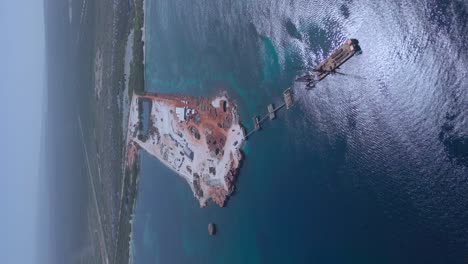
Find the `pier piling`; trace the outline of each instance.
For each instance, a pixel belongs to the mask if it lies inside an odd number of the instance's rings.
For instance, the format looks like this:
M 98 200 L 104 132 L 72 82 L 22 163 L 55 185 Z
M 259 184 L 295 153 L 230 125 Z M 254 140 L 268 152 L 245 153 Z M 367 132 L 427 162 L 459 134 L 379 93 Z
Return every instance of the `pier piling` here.
M 284 101 L 286 106 L 286 110 L 287 109 L 289 110 L 293 105 L 292 91 L 291 88 L 286 89 L 283 93 Z
M 292 91 L 290 87 L 283 92 L 283 98 L 284 102 L 276 108 L 275 108 L 273 103 L 268 105 L 267 107 L 268 113 L 266 114 L 260 119 L 258 115 L 253 116 L 254 129 L 246 134 L 245 138 L 248 139 L 249 135 L 250 136 L 257 131 L 261 129 L 261 124 L 266 121 L 268 120 L 272 120 L 276 118 L 276 112 L 286 106 L 287 109 L 290 109 L 293 105 L 293 100 Z
M 253 119 L 254 123 L 254 127 L 255 131 L 260 129 L 260 127 L 261 129 L 259 120 L 258 116 L 254 116 Z
M 270 120 L 273 120 L 275 117 L 275 110 L 273 104 L 269 104 L 267 107 L 268 113 L 269 111 L 269 116 Z

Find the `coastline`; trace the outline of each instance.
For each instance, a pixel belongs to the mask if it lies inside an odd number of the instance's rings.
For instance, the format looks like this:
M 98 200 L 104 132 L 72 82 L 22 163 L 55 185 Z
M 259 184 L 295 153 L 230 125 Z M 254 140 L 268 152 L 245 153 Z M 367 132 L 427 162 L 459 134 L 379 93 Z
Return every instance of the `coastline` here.
M 122 146 L 123 158 L 121 162 L 122 168 L 121 204 L 119 222 L 119 238 L 117 242 L 117 251 L 116 262 L 124 264 L 127 263 L 133 263 L 134 255 L 133 228 L 136 199 L 138 191 L 139 173 L 140 168 L 139 161 L 138 149 L 134 148 L 130 148 L 130 154 L 127 147 L 128 139 L 127 133 L 128 121 L 129 120 L 132 96 L 135 93 L 142 93 L 145 89 L 144 69 L 145 57 L 145 34 L 146 4 L 145 0 L 134 0 L 134 12 L 131 17 L 132 23 L 132 27 L 128 35 L 127 44 L 132 43 L 130 47 L 126 47 L 130 52 L 131 59 L 125 62 L 129 70 L 127 73 L 122 103 L 123 107 L 122 118 L 123 142 Z M 127 166 L 127 161 L 129 155 L 135 158 L 131 166 Z
M 142 16 L 143 14 L 141 29 L 142 33 L 141 37 L 141 41 L 143 50 L 143 64 L 145 64 L 146 54 L 146 49 L 145 45 L 146 37 L 146 30 L 145 32 L 146 24 L 146 0 L 142 0 Z
M 134 10 L 132 24 L 133 34 L 132 61 L 130 66 L 129 85 L 129 89 L 127 90 L 127 94 L 130 98 L 134 91 L 138 93 L 139 92 L 143 92 L 145 89 L 145 79 L 144 75 L 145 61 L 145 35 L 144 37 L 145 29 L 145 17 L 146 13 L 144 0 L 134 0 Z
M 124 56 L 124 88 L 120 97 L 121 113 L 121 118 L 120 123 L 122 134 L 122 150 L 121 170 L 122 174 L 121 181 L 119 203 L 120 204 L 118 222 L 118 237 L 115 243 L 116 249 L 115 262 L 124 264 L 133 262 L 134 251 L 132 230 L 133 224 L 134 212 L 138 190 L 139 174 L 139 159 L 138 152 L 133 148 L 129 150 L 131 154 L 135 158 L 135 162 L 132 162 L 132 166 L 126 166 L 126 161 L 129 155 L 127 144 L 127 133 L 128 119 L 130 112 L 130 105 L 133 93 L 142 93 L 144 90 L 144 52 L 145 12 L 145 0 L 133 0 L 134 9 L 129 18 L 130 27 L 127 33 Z

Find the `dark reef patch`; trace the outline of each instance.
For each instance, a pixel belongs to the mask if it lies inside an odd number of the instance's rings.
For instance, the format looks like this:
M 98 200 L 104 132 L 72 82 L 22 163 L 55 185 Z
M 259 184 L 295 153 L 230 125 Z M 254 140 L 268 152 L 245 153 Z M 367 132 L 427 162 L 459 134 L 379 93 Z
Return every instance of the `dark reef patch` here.
M 286 23 L 286 29 L 288 33 L 292 38 L 296 38 L 297 39 L 302 40 L 302 36 L 298 30 L 295 24 L 290 20 L 289 19 Z

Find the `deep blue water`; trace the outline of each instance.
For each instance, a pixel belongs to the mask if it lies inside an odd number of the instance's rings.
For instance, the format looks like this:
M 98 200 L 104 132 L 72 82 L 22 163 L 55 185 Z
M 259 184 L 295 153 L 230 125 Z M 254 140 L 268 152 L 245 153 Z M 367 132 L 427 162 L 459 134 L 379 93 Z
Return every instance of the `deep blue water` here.
M 468 258 L 468 81 L 468 25 L 467 4 L 455 1 L 335 1 L 207 1 L 160 0 L 147 2 L 146 41 L 146 90 L 206 96 L 225 90 L 236 100 L 244 125 L 249 129 L 252 115 L 265 112 L 267 103 L 279 102 L 281 91 L 292 85 L 295 77 L 325 57 L 348 37 L 357 37 L 364 52 L 341 67 L 342 74 L 332 75 L 308 93 L 298 85 L 294 86 L 297 103 L 292 110 L 280 114 L 279 119 L 266 125 L 264 130 L 252 137 L 244 147 L 245 158 L 237 185 L 237 191 L 224 209 L 211 205 L 201 210 L 185 181 L 144 152 L 133 230 L 135 263 L 464 263 Z M 215 222 L 220 230 L 216 237 L 208 237 L 206 229 L 208 222 Z

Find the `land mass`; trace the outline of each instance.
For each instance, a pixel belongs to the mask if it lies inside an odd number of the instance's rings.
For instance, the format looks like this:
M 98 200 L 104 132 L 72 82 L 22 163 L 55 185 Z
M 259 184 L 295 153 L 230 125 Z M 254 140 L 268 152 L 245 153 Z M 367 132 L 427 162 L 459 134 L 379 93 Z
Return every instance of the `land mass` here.
M 224 94 L 211 98 L 194 97 L 182 95 L 165 95 L 146 92 L 142 94 L 133 94 L 130 107 L 127 136 L 127 168 L 134 167 L 138 159 L 138 149 L 143 149 L 174 171 L 186 180 L 190 186 L 201 207 L 205 207 L 209 198 L 220 206 L 224 206 L 229 194 L 233 192 L 235 185 L 234 185 L 242 157 L 240 149 L 245 139 L 245 133 L 239 122 L 239 118 L 235 104 Z M 149 118 L 144 120 L 144 103 L 149 105 Z

